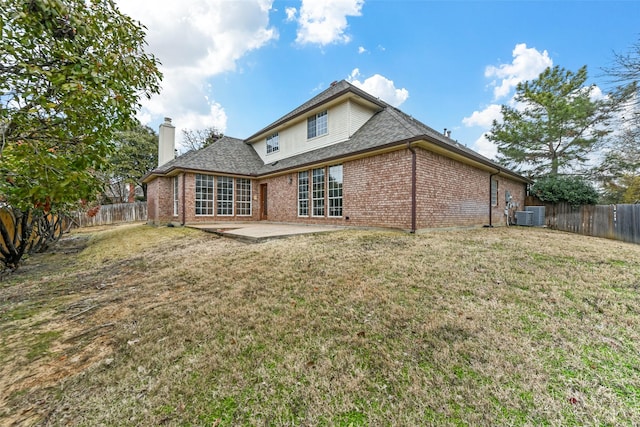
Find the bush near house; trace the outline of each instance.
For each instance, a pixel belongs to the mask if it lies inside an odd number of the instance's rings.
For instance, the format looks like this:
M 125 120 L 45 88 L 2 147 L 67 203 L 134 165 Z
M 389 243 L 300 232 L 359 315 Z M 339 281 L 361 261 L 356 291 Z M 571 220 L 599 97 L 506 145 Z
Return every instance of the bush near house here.
M 586 205 L 592 205 L 597 203 L 599 198 L 598 193 L 591 183 L 582 178 L 573 176 L 548 176 L 538 179 L 532 186 L 531 193 L 545 203 L 561 203 L 566 202 L 573 206 Z

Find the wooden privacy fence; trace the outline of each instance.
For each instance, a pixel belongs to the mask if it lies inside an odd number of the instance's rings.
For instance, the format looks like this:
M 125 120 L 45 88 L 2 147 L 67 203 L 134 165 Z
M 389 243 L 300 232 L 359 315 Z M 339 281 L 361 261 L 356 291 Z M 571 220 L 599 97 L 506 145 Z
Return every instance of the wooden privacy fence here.
M 574 207 L 566 203 L 545 206 L 545 219 L 547 226 L 554 229 L 592 236 L 607 238 L 640 244 L 640 204 L 598 205 L 589 205 Z
M 107 205 L 101 205 L 95 216 L 91 217 L 85 212 L 77 212 L 73 218 L 73 223 L 78 227 L 86 227 L 102 225 L 106 225 L 123 222 L 147 221 L 147 202 L 142 201 L 140 202 L 115 204 Z

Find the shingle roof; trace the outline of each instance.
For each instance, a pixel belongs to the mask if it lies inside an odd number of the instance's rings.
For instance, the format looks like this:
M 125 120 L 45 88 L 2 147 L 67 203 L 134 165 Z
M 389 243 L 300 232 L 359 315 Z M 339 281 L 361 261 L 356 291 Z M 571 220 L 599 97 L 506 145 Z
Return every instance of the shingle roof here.
M 375 98 L 343 80 L 337 83 L 299 107 L 274 122 L 246 140 L 225 137 L 205 148 L 195 152 L 191 152 L 179 157 L 151 172 L 151 174 L 164 174 L 175 168 L 252 176 L 262 176 L 325 161 L 336 159 L 394 145 L 421 140 L 426 140 L 471 159 L 509 173 L 526 181 L 527 179 L 514 172 L 507 170 L 492 160 L 485 157 L 422 123 L 398 109 Z M 331 145 L 266 164 L 261 159 L 250 144 L 248 140 L 299 115 L 349 91 L 356 93 L 379 105 L 382 109 L 376 113 L 347 140 Z
M 263 165 L 262 161 L 251 145 L 240 139 L 225 136 L 214 143 L 204 148 L 197 151 L 191 151 L 155 169 L 152 173 L 160 174 L 164 174 L 174 169 L 184 169 L 244 175 L 253 175 L 257 169 Z

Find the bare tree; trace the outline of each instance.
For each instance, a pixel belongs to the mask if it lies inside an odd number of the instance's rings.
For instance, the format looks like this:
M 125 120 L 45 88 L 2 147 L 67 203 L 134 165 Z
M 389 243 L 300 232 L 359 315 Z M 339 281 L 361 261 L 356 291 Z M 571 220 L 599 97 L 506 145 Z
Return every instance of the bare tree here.
M 194 130 L 188 129 L 183 129 L 183 143 L 185 147 L 183 154 L 190 151 L 197 151 L 214 143 L 225 135 L 215 127 L 209 127 L 204 129 L 198 129 Z

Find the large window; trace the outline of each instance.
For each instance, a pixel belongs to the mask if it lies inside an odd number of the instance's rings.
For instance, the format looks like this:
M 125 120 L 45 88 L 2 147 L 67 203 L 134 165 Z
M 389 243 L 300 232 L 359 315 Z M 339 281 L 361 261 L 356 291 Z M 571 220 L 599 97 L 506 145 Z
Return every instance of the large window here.
M 279 151 L 279 137 L 278 133 L 274 133 L 274 134 L 268 137 L 267 137 L 266 141 L 267 147 L 266 145 L 267 154 L 268 154 Z
M 233 194 L 234 190 L 233 183 L 233 178 L 229 177 L 219 176 L 217 179 L 217 215 L 228 216 L 233 215 Z
M 308 118 L 308 139 L 309 139 L 326 134 L 328 131 L 328 126 L 327 121 L 328 117 L 327 110 L 322 112 Z
M 250 179 L 242 178 L 236 178 L 236 215 L 241 216 L 251 216 L 251 206 L 252 188 Z
M 497 206 L 498 204 L 498 183 L 497 179 L 492 178 L 491 181 L 491 205 L 493 206 Z
M 324 168 L 316 168 L 318 169 L 313 169 L 312 174 L 313 181 L 312 184 L 312 216 L 325 216 L 325 172 Z
M 173 215 L 178 217 L 179 190 L 179 177 L 175 176 L 173 180 Z
M 343 193 L 343 169 L 342 165 L 338 165 L 329 167 L 328 188 L 328 217 L 342 217 Z
M 195 214 L 198 215 L 213 215 L 214 213 L 213 207 L 214 203 L 214 177 L 209 175 L 196 174 Z
M 303 171 L 298 173 L 298 216 L 309 216 L 309 171 Z

